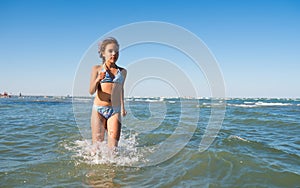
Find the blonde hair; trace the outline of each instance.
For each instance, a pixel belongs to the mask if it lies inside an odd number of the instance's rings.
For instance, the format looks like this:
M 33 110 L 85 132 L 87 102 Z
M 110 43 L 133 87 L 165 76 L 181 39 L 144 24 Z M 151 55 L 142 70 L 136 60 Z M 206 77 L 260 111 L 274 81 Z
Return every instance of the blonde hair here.
M 116 44 L 119 49 L 119 44 L 117 40 L 116 39 L 112 37 L 109 37 L 105 39 L 104 40 L 99 42 L 98 45 L 98 52 L 100 56 L 101 59 L 102 57 L 103 62 L 105 62 L 105 58 L 104 58 L 102 53 L 104 52 L 107 45 L 112 43 Z

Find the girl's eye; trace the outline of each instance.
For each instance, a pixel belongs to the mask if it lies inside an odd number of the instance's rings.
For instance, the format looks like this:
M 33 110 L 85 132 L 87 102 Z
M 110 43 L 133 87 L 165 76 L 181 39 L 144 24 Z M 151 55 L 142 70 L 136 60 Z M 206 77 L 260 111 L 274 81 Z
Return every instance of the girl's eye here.
M 111 52 L 115 51 L 115 53 L 118 53 L 118 51 L 113 50 L 109 50 L 109 53 L 113 53 Z

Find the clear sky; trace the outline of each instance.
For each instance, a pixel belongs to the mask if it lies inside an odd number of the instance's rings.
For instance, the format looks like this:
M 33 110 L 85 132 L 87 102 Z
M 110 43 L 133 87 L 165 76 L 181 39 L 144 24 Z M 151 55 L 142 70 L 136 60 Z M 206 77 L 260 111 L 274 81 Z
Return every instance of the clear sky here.
M 300 77 L 300 1 L 281 0 L 276 1 L 252 0 L 230 0 L 226 1 L 208 0 L 182 1 L 176 0 L 150 0 L 146 1 L 128 0 L 100 1 L 35 0 L 0 0 L 0 93 L 7 92 L 14 94 L 21 92 L 25 95 L 72 95 L 73 82 L 78 65 L 87 49 L 98 39 L 103 35 L 114 29 L 127 24 L 144 21 L 159 21 L 171 23 L 183 27 L 198 36 L 207 46 L 214 55 L 223 74 L 226 88 L 226 96 L 233 97 L 300 97 L 300 89 L 299 85 Z M 157 95 L 174 95 L 174 90 L 170 89 L 165 83 L 149 82 L 149 80 L 144 82 L 145 87 L 141 84 L 135 88 L 136 94 L 152 96 L 157 94 L 157 90 L 162 91 Z M 126 67 L 126 54 L 130 54 L 130 48 L 128 52 L 120 56 L 120 64 Z M 197 85 L 198 80 L 193 80 L 200 95 L 209 95 L 209 93 L 201 92 L 201 84 Z M 136 53 L 143 54 L 144 47 L 135 49 Z M 157 89 L 153 88 L 154 83 L 158 85 Z M 203 82 L 201 76 L 198 82 Z M 176 62 L 180 68 L 180 63 Z M 189 67 L 185 71 L 190 71 Z

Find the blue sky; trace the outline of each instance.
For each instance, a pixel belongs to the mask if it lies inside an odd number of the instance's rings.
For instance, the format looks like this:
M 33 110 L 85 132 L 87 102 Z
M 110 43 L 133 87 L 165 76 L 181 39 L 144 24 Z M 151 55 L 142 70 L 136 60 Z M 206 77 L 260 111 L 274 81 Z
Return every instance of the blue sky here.
M 26 95 L 63 95 L 72 94 L 73 82 L 78 65 L 86 50 L 98 39 L 107 32 L 124 25 L 136 22 L 147 21 L 158 21 L 171 23 L 183 27 L 198 36 L 208 47 L 215 57 L 223 74 L 226 88 L 226 96 L 233 97 L 300 97 L 299 79 L 300 61 L 300 1 L 235 1 L 231 0 L 227 1 L 180 1 L 172 0 L 160 1 L 156 0 L 146 1 L 76 1 L 56 0 L 32 1 L 0 0 L 0 61 L 1 65 L 0 74 L 0 93 L 6 91 L 13 94 L 21 92 Z M 144 95 L 143 91 L 149 95 L 157 95 L 157 90 L 153 89 L 153 84 L 157 84 L 162 95 L 173 95 L 173 91 L 168 92 L 166 85 L 147 81 L 144 88 L 141 84 L 135 89 L 142 88 L 136 94 Z M 193 81 L 202 96 L 210 94 L 200 90 L 203 77 Z M 120 64 L 126 67 L 125 58 L 120 55 Z M 135 50 L 142 55 L 143 47 Z

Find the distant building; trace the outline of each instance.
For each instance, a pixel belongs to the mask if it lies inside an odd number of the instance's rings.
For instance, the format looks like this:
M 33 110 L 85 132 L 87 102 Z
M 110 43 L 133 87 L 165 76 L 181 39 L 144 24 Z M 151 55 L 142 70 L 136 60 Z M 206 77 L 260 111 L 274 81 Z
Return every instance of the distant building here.
M 10 94 L 9 96 L 7 92 L 2 93 L 4 94 L 0 94 L 0 97 L 3 98 L 7 98 L 11 97 Z

